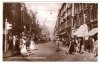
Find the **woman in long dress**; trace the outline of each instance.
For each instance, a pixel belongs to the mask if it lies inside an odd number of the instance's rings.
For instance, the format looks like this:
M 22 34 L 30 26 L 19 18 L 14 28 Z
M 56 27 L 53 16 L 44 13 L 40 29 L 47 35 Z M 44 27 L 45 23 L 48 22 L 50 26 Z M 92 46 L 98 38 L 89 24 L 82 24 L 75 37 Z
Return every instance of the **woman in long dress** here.
M 28 54 L 26 47 L 26 43 L 25 39 L 22 39 L 21 50 L 20 51 L 23 56 L 29 56 L 29 52 Z
M 30 47 L 29 48 L 32 54 L 33 50 L 34 52 L 35 47 L 35 43 L 33 39 L 31 37 L 30 43 Z

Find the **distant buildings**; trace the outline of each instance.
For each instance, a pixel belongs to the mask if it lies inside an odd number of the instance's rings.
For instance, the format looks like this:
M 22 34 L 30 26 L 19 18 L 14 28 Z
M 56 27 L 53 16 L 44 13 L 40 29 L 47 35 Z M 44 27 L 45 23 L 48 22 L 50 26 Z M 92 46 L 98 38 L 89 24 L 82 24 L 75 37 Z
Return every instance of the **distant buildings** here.
M 88 31 L 89 31 L 93 28 L 97 28 L 98 22 L 98 3 L 63 3 L 58 15 L 57 21 L 55 27 L 54 31 L 54 35 L 60 35 L 62 39 L 63 38 L 73 36 L 73 35 L 77 29 L 81 26 L 85 24 L 88 26 Z

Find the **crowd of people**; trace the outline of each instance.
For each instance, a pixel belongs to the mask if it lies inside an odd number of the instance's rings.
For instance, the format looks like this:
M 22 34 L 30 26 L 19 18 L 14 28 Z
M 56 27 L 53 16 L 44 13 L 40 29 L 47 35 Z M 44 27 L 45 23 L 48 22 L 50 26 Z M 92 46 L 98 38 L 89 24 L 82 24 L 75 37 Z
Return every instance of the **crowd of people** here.
M 75 54 L 76 52 L 82 54 L 84 54 L 84 52 L 94 53 L 94 56 L 97 57 L 98 55 L 98 41 L 97 36 L 95 37 L 89 37 L 86 39 L 82 37 L 75 37 L 77 36 L 65 38 L 60 38 L 58 35 L 54 40 L 54 41 L 56 45 L 56 52 L 60 51 L 60 47 L 62 46 L 66 47 L 67 50 L 66 51 L 67 54 Z M 9 50 L 11 50 L 13 55 L 17 55 L 30 56 L 28 55 L 33 54 L 34 48 L 35 50 L 35 45 L 34 38 L 33 37 L 22 35 L 23 36 L 14 35 L 13 37 L 11 33 L 9 36 L 9 41 L 8 42 L 9 46 Z
M 56 52 L 61 51 L 60 47 L 61 49 L 61 46 L 66 46 L 64 47 L 68 48 L 66 52 L 68 54 L 75 54 L 77 52 L 81 54 L 83 54 L 85 52 L 94 53 L 94 56 L 97 57 L 98 55 L 98 47 L 97 43 L 98 45 L 98 40 L 96 36 L 96 38 L 92 37 L 89 37 L 86 39 L 82 37 L 75 37 L 77 36 L 67 38 L 63 39 L 65 38 L 60 38 L 58 35 L 55 39 L 56 47 Z
M 8 43 L 9 45 L 8 50 L 12 51 L 12 55 L 18 55 L 29 56 L 31 53 L 32 55 L 35 48 L 35 45 L 34 38 L 27 36 L 20 36 L 16 35 L 12 36 L 10 33 Z

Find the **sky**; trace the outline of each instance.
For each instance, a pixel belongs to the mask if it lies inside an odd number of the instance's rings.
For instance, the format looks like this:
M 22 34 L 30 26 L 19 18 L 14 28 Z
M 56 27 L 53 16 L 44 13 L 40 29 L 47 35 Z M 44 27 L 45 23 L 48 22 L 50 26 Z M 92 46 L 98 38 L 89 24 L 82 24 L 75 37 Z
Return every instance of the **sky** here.
M 61 7 L 62 4 L 60 3 L 25 3 L 25 7 L 26 6 L 28 10 L 31 10 L 36 13 L 36 16 L 39 21 L 39 24 L 42 25 L 43 25 L 44 22 L 50 32 L 50 34 L 53 34 L 53 31 L 57 20 L 58 12 Z

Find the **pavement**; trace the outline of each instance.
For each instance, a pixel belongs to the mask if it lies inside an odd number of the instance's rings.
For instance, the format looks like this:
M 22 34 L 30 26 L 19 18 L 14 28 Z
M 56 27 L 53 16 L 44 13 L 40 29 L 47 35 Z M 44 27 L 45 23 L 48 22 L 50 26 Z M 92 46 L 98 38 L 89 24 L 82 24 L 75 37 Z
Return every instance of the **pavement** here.
M 12 51 L 7 51 L 9 52 L 3 52 L 3 57 L 5 58 L 13 56 L 12 55 Z
M 4 57 L 3 60 L 6 61 L 65 61 L 66 63 L 66 61 L 70 62 L 74 61 L 78 62 L 79 61 L 92 62 L 96 62 L 98 58 L 99 57 L 94 57 L 93 53 L 90 53 L 86 52 L 82 54 L 78 53 L 73 54 L 75 55 L 67 54 L 66 53 L 66 49 L 68 49 L 64 47 L 60 47 L 61 49 L 61 51 L 57 52 L 55 52 L 56 48 L 53 42 L 47 42 L 49 43 L 37 44 L 36 43 L 35 50 L 34 49 L 33 54 L 29 56 L 24 57 L 22 56 L 18 56 Z

